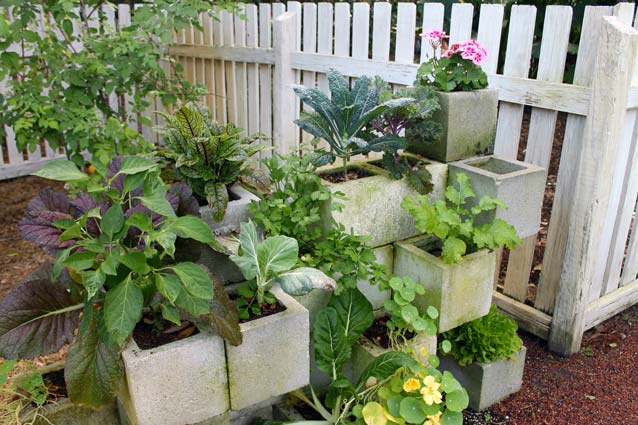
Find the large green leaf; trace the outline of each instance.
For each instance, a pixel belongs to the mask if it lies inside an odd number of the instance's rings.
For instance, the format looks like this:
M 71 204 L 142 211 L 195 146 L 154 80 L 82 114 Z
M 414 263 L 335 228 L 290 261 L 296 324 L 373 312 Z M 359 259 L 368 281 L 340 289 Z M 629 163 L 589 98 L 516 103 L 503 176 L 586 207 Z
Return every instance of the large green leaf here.
M 335 309 L 340 324 L 350 344 L 354 343 L 372 324 L 374 320 L 372 304 L 367 299 L 357 288 L 344 290 L 340 295 L 331 297 L 328 305 Z
M 106 211 L 102 217 L 100 224 L 100 228 L 102 233 L 108 236 L 109 240 L 113 240 L 113 236 L 119 232 L 124 225 L 125 221 L 125 217 L 122 208 L 120 204 L 114 204 Z
M 400 416 L 406 420 L 406 422 L 413 424 L 421 424 L 426 420 L 426 415 L 423 408 L 424 404 L 423 400 L 409 397 L 405 397 L 400 403 L 399 412 L 400 412 Z
M 414 369 L 419 368 L 419 364 L 410 356 L 405 353 L 392 351 L 384 353 L 373 360 L 366 368 L 360 377 L 357 386 L 358 389 L 363 388 L 366 382 L 370 377 L 374 377 L 381 381 L 391 376 L 401 367 L 408 366 Z
M 205 300 L 211 300 L 214 296 L 213 284 L 207 270 L 205 270 L 203 266 L 190 262 L 183 262 L 170 267 L 181 281 L 187 292 L 193 296 Z
M 209 225 L 201 219 L 194 216 L 189 215 L 185 216 L 179 217 L 173 221 L 168 225 L 169 230 L 176 234 L 179 237 L 192 239 L 204 243 L 216 243 Z
M 68 160 L 58 159 L 60 160 L 53 160 L 49 161 L 41 168 L 36 172 L 33 175 L 53 180 L 64 181 L 76 181 L 87 180 L 89 176 L 81 172 L 73 162 Z
M 288 294 L 298 296 L 307 294 L 314 289 L 327 290 L 336 290 L 336 281 L 329 277 L 319 270 L 311 267 L 300 267 L 284 273 L 273 279 L 272 283 L 278 283 L 283 290 Z
M 157 289 L 169 302 L 174 303 L 179 295 L 182 289 L 180 280 L 175 275 L 169 274 L 155 274 L 155 280 Z
M 131 175 L 150 170 L 157 167 L 159 165 L 156 162 L 150 159 L 138 156 L 127 156 L 122 160 L 121 167 L 116 174 L 126 174 Z
M 205 188 L 206 199 L 211 209 L 213 219 L 217 222 L 223 221 L 229 200 L 228 192 L 226 185 L 220 182 L 210 181 L 206 183 Z
M 32 358 L 56 352 L 61 349 L 64 345 L 72 342 L 79 322 L 80 311 L 83 305 L 80 298 L 75 296 L 60 282 L 50 281 L 51 264 L 47 264 L 41 268 L 23 283 L 13 289 L 0 300 L 0 356 L 8 359 L 15 358 Z
M 210 313 L 210 308 L 209 301 L 201 298 L 195 297 L 192 295 L 182 287 L 180 287 L 180 292 L 178 296 L 175 301 L 175 305 L 181 308 L 186 311 L 194 317 L 198 317 Z
M 164 193 L 160 192 L 155 193 L 150 196 L 145 196 L 140 198 L 142 205 L 150 210 L 159 214 L 166 217 L 175 217 L 176 215 L 169 201 L 165 197 Z
M 229 257 L 240 269 L 246 280 L 251 280 L 255 278 L 260 271 L 257 256 L 257 247 L 260 241 L 257 234 L 257 230 L 253 222 L 249 220 L 247 223 L 240 223 L 240 230 L 241 228 L 239 239 L 242 252 L 241 255 L 232 255 Z
M 116 345 L 110 340 L 104 332 L 104 322 L 102 310 L 95 310 L 93 305 L 88 305 L 84 310 L 82 322 L 77 340 L 69 349 L 66 361 L 65 372 L 65 379 L 69 397 L 73 403 L 97 408 L 114 400 L 115 395 L 121 384 L 124 373 L 124 369 L 120 357 L 120 352 Z
M 338 313 L 333 307 L 327 307 L 319 312 L 315 320 L 312 334 L 315 347 L 315 355 L 317 366 L 320 370 L 329 373 L 333 380 L 339 375 L 344 364 L 351 357 L 351 342 L 346 338 L 344 330 L 340 326 L 338 318 Z
M 190 109 L 186 106 L 182 106 L 177 112 L 175 116 L 179 124 L 179 128 L 182 136 L 188 139 L 194 137 L 200 136 L 204 127 L 204 119 L 201 113 Z
M 257 256 L 259 264 L 259 268 L 264 276 L 268 276 L 288 271 L 297 263 L 299 251 L 297 240 L 283 235 L 266 238 L 262 243 L 257 246 Z
M 121 344 L 127 339 L 141 318 L 144 299 L 142 291 L 129 276 L 107 292 L 105 299 L 104 310 L 104 316 L 106 328 L 116 343 Z

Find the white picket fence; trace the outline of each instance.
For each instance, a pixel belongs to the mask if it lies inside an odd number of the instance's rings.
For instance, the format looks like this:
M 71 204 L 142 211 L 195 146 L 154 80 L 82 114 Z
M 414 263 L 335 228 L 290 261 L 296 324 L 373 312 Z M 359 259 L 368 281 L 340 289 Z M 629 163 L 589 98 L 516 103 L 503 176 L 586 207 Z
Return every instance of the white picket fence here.
M 549 6 L 546 10 L 536 79 L 528 79 L 537 11 L 534 6 L 514 5 L 507 17 L 503 5 L 483 4 L 478 12 L 478 30 L 473 32 L 474 7 L 470 4 L 452 4 L 450 25 L 444 25 L 445 7 L 438 3 L 399 3 L 395 11 L 390 3 L 307 3 L 303 2 L 246 4 L 244 19 L 222 11 L 218 20 L 202 15 L 203 32 L 192 30 L 179 33 L 170 53 L 184 66 L 186 77 L 209 88 L 205 101 L 219 122 L 231 121 L 251 133 L 259 131 L 272 138 L 276 152 L 297 151 L 305 137 L 293 123 L 302 107 L 289 86 L 296 83 L 327 89 L 326 71 L 332 67 L 351 77 L 378 75 L 396 85 L 412 84 L 419 63 L 431 53 L 426 44 L 416 56 L 418 43 L 417 28 L 447 29 L 452 43 L 475 37 L 491 53 L 484 67 L 492 87 L 498 87 L 500 101 L 495 153 L 515 158 L 518 152 L 524 107 L 532 106 L 524 160 L 545 167 L 549 166 L 558 112 L 568 113 L 555 195 L 540 278 L 534 299 L 528 299 L 528 287 L 536 236 L 526 239 L 521 247 L 511 252 L 503 285 L 495 286 L 494 301 L 517 319 L 523 328 L 550 341 L 551 348 L 564 354 L 577 351 L 583 331 L 638 301 L 638 226 L 632 226 L 638 194 L 638 70 L 634 63 L 637 51 L 633 3 L 586 8 L 573 84 L 562 84 L 573 12 L 569 6 Z M 37 167 L 41 158 L 24 157 L 14 149 L 12 160 L 0 166 L 0 178 L 24 174 Z M 509 23 L 506 50 L 500 51 L 506 19 Z M 499 58 L 505 59 L 502 73 L 497 73 Z M 118 7 L 118 23 L 128 12 Z

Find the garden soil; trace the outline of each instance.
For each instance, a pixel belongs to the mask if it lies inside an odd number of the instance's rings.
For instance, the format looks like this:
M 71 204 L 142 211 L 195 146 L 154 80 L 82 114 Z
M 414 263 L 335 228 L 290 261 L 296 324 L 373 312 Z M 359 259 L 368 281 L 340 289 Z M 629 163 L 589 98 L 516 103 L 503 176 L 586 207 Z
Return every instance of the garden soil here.
M 546 342 L 521 331 L 524 342 L 528 349 L 522 390 L 484 412 L 466 413 L 466 424 L 509 424 L 532 425 L 549 424 L 638 425 L 638 339 L 638 305 L 589 330 L 585 335 L 580 353 L 568 358 L 562 358 L 549 353 Z M 22 241 L 18 229 L 18 223 L 29 200 L 47 186 L 61 191 L 63 186 L 33 176 L 0 182 L 0 298 L 49 257 L 32 244 Z M 542 215 L 541 230 L 534 261 L 535 271 L 530 280 L 530 299 L 533 299 L 546 233 L 546 227 L 551 210 L 565 122 L 564 117 L 559 115 Z M 519 160 L 524 157 L 529 113 L 525 113 Z M 38 366 L 59 360 L 63 352 L 35 361 Z

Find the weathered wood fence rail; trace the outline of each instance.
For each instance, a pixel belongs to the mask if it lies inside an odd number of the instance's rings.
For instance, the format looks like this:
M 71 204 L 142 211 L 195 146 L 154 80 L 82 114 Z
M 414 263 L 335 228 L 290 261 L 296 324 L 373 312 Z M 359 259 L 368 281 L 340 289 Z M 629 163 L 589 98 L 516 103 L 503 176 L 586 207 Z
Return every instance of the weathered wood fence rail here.
M 218 21 L 204 15 L 201 19 L 203 31 L 191 30 L 178 33 L 171 53 L 184 67 L 186 77 L 207 86 L 206 102 L 218 121 L 232 121 L 251 132 L 259 131 L 272 137 L 276 152 L 296 151 L 308 135 L 301 134 L 293 123 L 302 107 L 289 86 L 296 83 L 327 89 L 326 70 L 334 68 L 349 76 L 378 75 L 397 85 L 412 84 L 419 63 L 432 53 L 427 45 L 419 46 L 418 28 L 447 29 L 452 43 L 473 37 L 485 45 L 490 55 L 484 67 L 493 87 L 499 88 L 500 103 L 495 152 L 512 157 L 518 156 L 525 105 L 531 108 L 523 160 L 545 167 L 549 167 L 559 111 L 567 114 L 565 131 L 551 217 L 549 223 L 540 279 L 533 291 L 528 290 L 537 236 L 526 239 L 521 247 L 510 252 L 504 281 L 494 287 L 494 302 L 515 317 L 523 328 L 547 340 L 555 351 L 566 354 L 577 351 L 584 331 L 638 301 L 638 226 L 633 226 L 638 189 L 638 70 L 635 65 L 637 46 L 633 3 L 586 8 L 572 85 L 563 83 L 573 11 L 569 6 L 550 6 L 546 8 L 535 80 L 529 78 L 537 10 L 534 6 L 514 5 L 507 17 L 503 5 L 483 4 L 478 12 L 478 25 L 473 25 L 475 11 L 471 4 L 452 4 L 449 25 L 444 25 L 445 6 L 437 3 L 399 3 L 394 11 L 391 3 L 307 3 L 303 2 L 246 4 L 243 18 L 222 12 Z M 14 176 L 36 167 L 41 158 L 24 157 L 8 139 L 10 164 L 0 164 L 0 176 Z M 114 12 L 118 22 L 125 22 L 129 7 L 121 4 Z M 505 51 L 501 51 L 505 21 L 509 22 Z M 10 158 L 20 158 L 16 166 Z

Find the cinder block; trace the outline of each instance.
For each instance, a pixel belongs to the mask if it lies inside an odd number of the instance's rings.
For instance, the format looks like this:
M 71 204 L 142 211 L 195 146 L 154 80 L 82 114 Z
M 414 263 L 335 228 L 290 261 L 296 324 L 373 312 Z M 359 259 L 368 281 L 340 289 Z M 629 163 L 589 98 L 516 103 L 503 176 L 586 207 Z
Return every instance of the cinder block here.
M 278 313 L 240 324 L 243 340 L 240 346 L 226 345 L 231 409 L 240 410 L 305 386 L 309 384 L 309 341 L 310 335 L 308 310 L 279 288 L 273 288 L 272 293 L 287 310 Z
M 418 295 L 414 302 L 423 314 L 429 304 L 439 309 L 438 331 L 443 332 L 475 319 L 482 317 L 488 313 L 491 303 L 493 282 L 496 264 L 496 253 L 485 249 L 465 256 L 462 262 L 455 264 L 447 264 L 440 258 L 427 252 L 428 242 L 432 239 L 427 236 L 420 236 L 396 243 L 395 252 L 394 273 L 398 276 L 411 278 L 425 287 L 426 291 L 425 295 Z
M 126 375 L 126 387 L 120 394 L 121 405 L 131 425 L 181 425 L 187 423 L 194 424 L 217 417 L 230 409 L 224 342 L 219 336 L 201 333 L 191 337 L 147 350 L 141 350 L 133 339 L 122 354 Z
M 370 174 L 370 176 L 341 183 L 332 183 L 324 180 L 324 184 L 334 193 L 341 192 L 348 198 L 344 201 L 339 201 L 344 207 L 341 212 L 331 210 L 330 203 L 325 203 L 322 209 L 323 221 L 327 221 L 331 214 L 336 221 L 344 225 L 346 231 L 359 235 L 371 237 L 368 244 L 373 247 L 378 247 L 414 236 L 420 233 L 415 227 L 413 217 L 401 208 L 400 204 L 406 196 L 414 196 L 418 194 L 415 190 L 411 188 L 405 179 L 395 180 L 383 169 L 371 164 L 376 160 L 350 161 L 348 168 L 357 168 Z M 435 189 L 428 195 L 431 201 L 443 199 L 447 177 L 447 165 L 438 163 L 432 162 L 426 167 L 432 175 L 432 182 Z M 324 174 L 330 170 L 339 170 L 340 166 L 333 165 L 321 168 L 319 174 Z
M 546 180 L 546 170 L 539 166 L 494 155 L 463 160 L 449 164 L 449 184 L 455 183 L 457 174 L 463 173 L 469 176 L 476 197 L 468 199 L 468 206 L 476 206 L 484 195 L 501 200 L 509 207 L 505 210 L 500 208 L 495 211 L 481 213 L 474 223 L 481 224 L 490 222 L 495 218 L 501 219 L 511 224 L 516 228 L 517 234 L 521 239 L 536 234 L 539 228 Z
M 212 215 L 212 211 L 208 205 L 200 207 L 201 218 L 208 223 L 211 228 L 216 235 L 225 235 L 233 233 L 239 233 L 240 229 L 240 223 L 248 221 L 249 215 L 248 206 L 252 200 L 259 201 L 258 197 L 246 189 L 237 182 L 230 187 L 230 196 L 236 198 L 229 201 L 224 219 L 218 223 L 213 220 Z
M 482 410 L 503 400 L 510 395 L 517 392 L 521 389 L 526 353 L 526 348 L 522 347 L 520 351 L 516 353 L 513 359 L 506 358 L 488 363 L 473 363 L 466 366 L 460 366 L 452 356 L 440 356 L 440 371 L 449 370 L 467 391 L 469 396 L 469 405 L 475 410 Z
M 356 382 L 370 363 L 382 354 L 392 351 L 390 348 L 384 348 L 377 345 L 363 335 L 352 347 L 352 355 L 349 362 L 351 365 L 351 378 Z M 408 341 L 408 345 L 418 357 L 422 361 L 426 363 L 427 359 L 420 356 L 420 349 L 424 347 L 428 354 L 436 354 L 437 348 L 437 339 L 436 335 L 432 336 L 425 334 L 418 334 L 412 339 Z
M 435 92 L 440 104 L 440 109 L 434 113 L 432 119 L 441 125 L 442 129 L 440 136 L 436 141 L 417 143 L 411 143 L 407 150 L 423 155 L 428 158 L 446 163 L 480 155 L 485 155 L 493 153 L 496 130 L 498 99 L 498 90 L 491 88 L 466 92 Z

